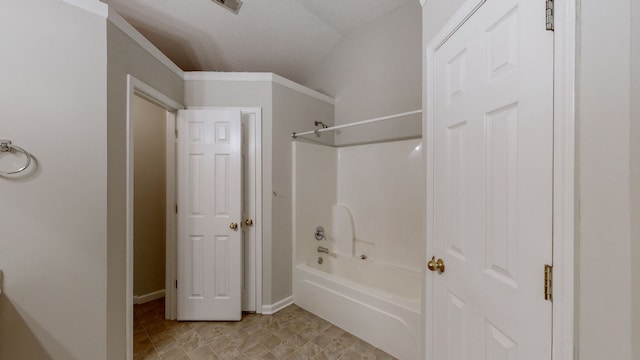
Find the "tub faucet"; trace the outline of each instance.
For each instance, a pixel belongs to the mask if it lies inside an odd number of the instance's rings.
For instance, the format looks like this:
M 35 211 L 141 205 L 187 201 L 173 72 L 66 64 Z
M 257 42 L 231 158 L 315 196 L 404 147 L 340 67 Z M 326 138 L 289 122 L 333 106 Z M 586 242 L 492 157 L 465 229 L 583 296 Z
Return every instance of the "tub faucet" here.
M 329 254 L 329 249 L 325 247 L 319 246 L 317 250 L 320 254 L 321 253 Z

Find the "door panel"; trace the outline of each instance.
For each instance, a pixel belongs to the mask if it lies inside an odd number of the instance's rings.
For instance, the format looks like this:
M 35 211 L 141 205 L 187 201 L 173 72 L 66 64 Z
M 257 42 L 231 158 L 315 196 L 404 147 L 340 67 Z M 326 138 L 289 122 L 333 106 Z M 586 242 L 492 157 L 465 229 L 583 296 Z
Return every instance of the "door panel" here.
M 178 320 L 241 320 L 242 242 L 240 226 L 235 229 L 230 228 L 231 223 L 240 224 L 242 212 L 241 187 L 241 154 L 240 112 L 228 110 L 186 110 L 178 112 L 178 224 Z
M 434 74 L 433 111 L 434 147 L 433 166 L 433 236 L 435 256 L 444 259 L 447 271 L 430 275 L 428 281 L 433 281 L 433 298 L 432 317 L 434 333 L 432 353 L 435 359 L 523 359 L 530 360 L 551 359 L 551 303 L 545 300 L 542 286 L 544 265 L 551 264 L 552 227 L 553 55 L 553 33 L 545 31 L 545 3 L 526 0 L 488 0 L 437 49 L 433 57 Z

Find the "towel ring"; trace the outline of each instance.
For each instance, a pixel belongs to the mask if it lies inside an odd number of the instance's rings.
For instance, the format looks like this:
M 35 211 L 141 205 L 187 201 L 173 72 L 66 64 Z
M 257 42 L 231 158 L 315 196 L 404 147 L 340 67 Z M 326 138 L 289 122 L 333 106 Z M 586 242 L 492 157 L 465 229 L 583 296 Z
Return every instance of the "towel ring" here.
M 0 153 L 5 152 L 10 152 L 13 150 L 23 153 L 26 157 L 26 163 L 21 167 L 15 170 L 11 171 L 0 171 L 0 175 L 9 175 L 19 173 L 23 171 L 29 167 L 31 160 L 31 155 L 27 151 L 22 148 L 12 144 L 11 140 L 0 140 Z

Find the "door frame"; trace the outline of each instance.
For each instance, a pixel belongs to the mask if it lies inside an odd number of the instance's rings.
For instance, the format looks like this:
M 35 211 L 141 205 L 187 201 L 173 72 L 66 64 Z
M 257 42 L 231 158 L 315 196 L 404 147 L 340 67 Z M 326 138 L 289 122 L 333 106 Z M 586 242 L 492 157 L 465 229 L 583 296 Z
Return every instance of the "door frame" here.
M 126 111 L 126 229 L 126 289 L 125 293 L 126 311 L 126 333 L 127 343 L 126 356 L 128 360 L 133 359 L 133 277 L 134 273 L 133 262 L 133 250 L 134 178 L 134 173 L 133 98 L 137 95 L 158 105 L 166 110 L 166 188 L 166 251 L 167 267 L 165 271 L 165 317 L 169 317 L 176 304 L 176 292 L 173 284 L 176 278 L 171 275 L 175 273 L 176 259 L 176 228 L 177 222 L 176 215 L 173 209 L 176 202 L 175 181 L 175 130 L 176 126 L 174 113 L 185 107 L 128 73 L 127 78 Z
M 553 261 L 554 273 L 552 315 L 552 360 L 574 359 L 574 334 L 575 274 L 574 265 L 576 209 L 575 192 L 576 188 L 575 177 L 575 82 L 576 60 L 576 0 L 568 0 L 555 3 L 554 60 L 554 98 L 553 203 Z M 425 210 L 426 225 L 424 247 L 426 260 L 433 254 L 434 248 L 433 238 L 434 210 L 433 206 L 434 192 L 433 184 L 434 142 L 434 83 L 434 55 L 439 48 L 487 0 L 467 0 L 432 40 L 424 46 L 423 77 L 423 106 L 424 110 L 423 127 L 427 179 Z M 432 353 L 426 349 L 433 349 L 432 339 L 435 332 L 430 315 L 433 310 L 433 303 L 428 294 L 433 294 L 433 281 L 427 281 L 430 275 L 423 268 L 423 332 L 422 351 L 424 359 L 435 360 Z
M 254 165 L 252 168 L 253 172 L 254 210 L 254 225 L 255 245 L 248 257 L 255 259 L 255 263 L 252 286 L 255 296 L 255 313 L 262 314 L 262 295 L 263 289 L 262 285 L 263 263 L 262 251 L 263 245 L 263 236 L 262 189 L 262 107 L 231 107 L 209 106 L 189 106 L 186 110 L 200 110 L 204 109 L 225 110 L 239 110 L 241 114 L 241 118 L 247 114 L 251 114 L 255 116 L 253 140 L 254 138 L 254 144 L 249 144 L 249 151 L 253 150 L 253 161 Z M 243 252 L 243 261 L 247 258 L 246 254 Z M 243 298 L 243 311 L 247 311 L 245 308 Z M 242 270 L 246 271 L 246 263 Z M 177 272 L 173 275 L 177 278 Z M 244 193 L 244 197 L 248 194 Z

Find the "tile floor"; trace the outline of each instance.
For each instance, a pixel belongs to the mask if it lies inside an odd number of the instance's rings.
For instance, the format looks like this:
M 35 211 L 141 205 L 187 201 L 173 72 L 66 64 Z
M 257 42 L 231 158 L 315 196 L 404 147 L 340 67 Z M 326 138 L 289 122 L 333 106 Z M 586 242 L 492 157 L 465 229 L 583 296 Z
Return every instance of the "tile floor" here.
M 319 360 L 384 359 L 395 359 L 390 355 L 295 305 L 290 306 L 271 316 L 265 316 L 254 314 L 245 314 L 241 322 L 181 322 L 164 320 L 164 298 L 134 307 L 134 360 L 155 360 L 159 359 L 176 360 L 284 359 L 291 360 L 315 359 Z

